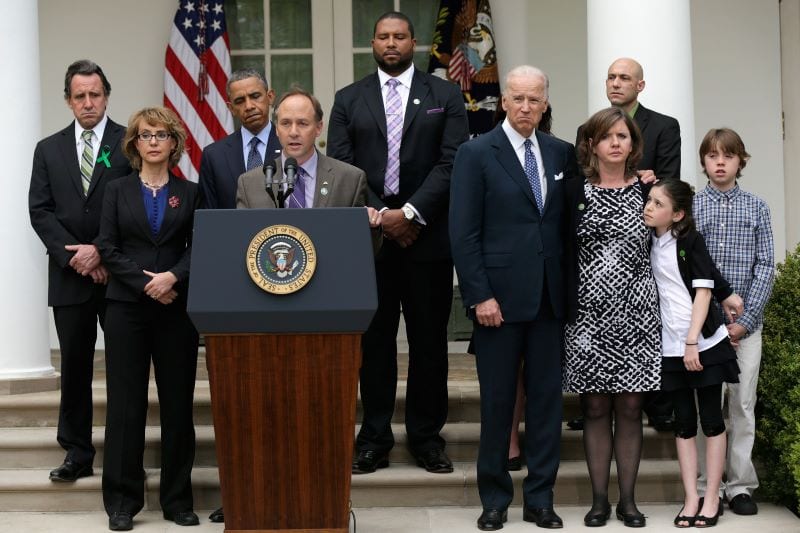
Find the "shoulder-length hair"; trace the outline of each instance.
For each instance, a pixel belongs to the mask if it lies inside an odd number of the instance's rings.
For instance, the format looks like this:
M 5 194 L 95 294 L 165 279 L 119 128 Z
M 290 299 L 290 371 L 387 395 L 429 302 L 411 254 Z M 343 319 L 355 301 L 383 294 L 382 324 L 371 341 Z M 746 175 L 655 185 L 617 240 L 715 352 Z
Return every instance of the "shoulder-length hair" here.
M 139 127 L 143 123 L 155 125 L 163 125 L 172 138 L 177 142 L 170 155 L 169 162 L 170 169 L 177 165 L 184 151 L 187 135 L 180 119 L 172 110 L 162 107 L 148 107 L 140 110 L 131 115 L 123 142 L 123 151 L 134 169 L 141 170 L 142 159 L 136 147 L 138 140 Z
M 625 170 L 625 176 L 629 178 L 635 175 L 642 157 L 643 151 L 642 135 L 638 127 L 628 114 L 620 107 L 610 107 L 599 111 L 590 117 L 581 127 L 577 150 L 578 162 L 587 180 L 593 183 L 599 182 L 599 162 L 592 149 L 592 144 L 600 140 L 620 120 L 624 122 L 630 131 L 632 150 L 626 161 Z

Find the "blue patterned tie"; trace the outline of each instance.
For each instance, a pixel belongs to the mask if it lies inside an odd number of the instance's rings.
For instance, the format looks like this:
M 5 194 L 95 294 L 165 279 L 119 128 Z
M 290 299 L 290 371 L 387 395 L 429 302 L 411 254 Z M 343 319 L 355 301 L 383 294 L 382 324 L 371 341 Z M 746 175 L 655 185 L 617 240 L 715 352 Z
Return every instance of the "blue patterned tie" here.
M 298 167 L 297 172 L 297 177 L 292 194 L 290 195 L 286 206 L 289 208 L 306 208 L 305 195 L 305 179 L 306 173 L 302 167 Z
M 258 148 L 260 141 L 257 137 L 253 137 L 249 143 L 250 149 L 247 160 L 246 170 L 251 170 L 251 169 L 263 166 L 263 161 Z
M 530 139 L 526 139 L 524 143 L 525 153 L 525 172 L 529 182 L 536 201 L 540 214 L 543 210 L 543 203 L 544 203 L 537 161 L 532 149 L 532 142 Z

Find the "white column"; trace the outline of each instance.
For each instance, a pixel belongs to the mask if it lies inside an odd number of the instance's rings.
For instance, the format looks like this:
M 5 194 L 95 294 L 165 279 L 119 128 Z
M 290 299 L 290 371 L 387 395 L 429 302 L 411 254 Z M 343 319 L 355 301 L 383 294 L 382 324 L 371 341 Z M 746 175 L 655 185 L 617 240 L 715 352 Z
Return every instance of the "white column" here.
M 3 164 L 2 193 L 0 197 L 0 241 L 3 250 L 0 265 L 0 283 L 3 289 L 0 298 L 0 393 L 23 392 L 54 387 L 57 375 L 50 361 L 48 322 L 46 258 L 43 246 L 30 226 L 27 201 L 33 151 L 41 131 L 38 11 L 37 0 L 7 2 L 0 20 L 0 48 L 3 52 L 3 67 L 0 71 L 0 101 L 6 102 L 4 124 L 0 131 L 0 148 Z
M 588 60 L 588 110 L 590 114 L 609 105 L 605 92 L 604 82 L 609 65 L 618 57 L 630 57 L 638 61 L 643 67 L 646 85 L 638 99 L 648 108 L 676 118 L 680 124 L 682 143 L 682 178 L 693 184 L 696 154 L 695 139 L 690 0 L 587 0 L 587 38 Z

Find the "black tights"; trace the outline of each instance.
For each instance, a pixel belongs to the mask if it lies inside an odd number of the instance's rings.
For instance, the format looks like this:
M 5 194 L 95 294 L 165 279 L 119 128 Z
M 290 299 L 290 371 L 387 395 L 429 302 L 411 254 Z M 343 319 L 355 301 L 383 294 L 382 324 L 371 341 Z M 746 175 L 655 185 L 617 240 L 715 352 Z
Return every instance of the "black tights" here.
M 642 408 L 644 400 L 644 394 L 640 392 L 627 392 L 623 393 L 586 393 L 579 395 L 584 420 L 584 447 L 593 493 L 593 501 L 592 510 L 604 510 L 608 505 L 608 490 L 612 449 L 616 460 L 620 496 L 619 507 L 621 512 L 627 514 L 636 512 L 634 493 L 642 449 Z M 612 431 L 612 412 L 614 424 Z

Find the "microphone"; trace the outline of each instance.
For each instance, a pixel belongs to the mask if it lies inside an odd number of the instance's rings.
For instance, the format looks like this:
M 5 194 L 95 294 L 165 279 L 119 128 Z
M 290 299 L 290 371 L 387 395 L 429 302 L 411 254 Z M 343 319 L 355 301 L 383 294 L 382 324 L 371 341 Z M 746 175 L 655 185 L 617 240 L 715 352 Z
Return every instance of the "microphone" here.
M 285 199 L 289 198 L 293 192 L 297 177 L 296 176 L 298 163 L 294 157 L 290 157 L 285 160 L 284 167 L 284 171 L 286 178 L 286 189 L 282 199 L 282 207 L 285 207 Z
M 263 167 L 263 170 L 265 174 L 265 190 L 270 197 L 275 203 L 275 194 L 273 190 L 274 179 L 274 175 L 276 171 L 276 165 L 274 159 L 268 158 Z

